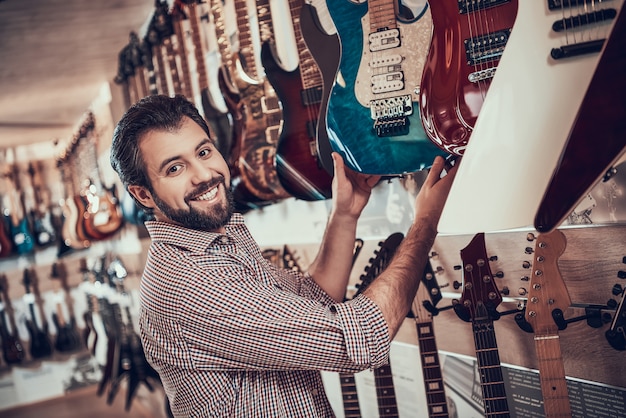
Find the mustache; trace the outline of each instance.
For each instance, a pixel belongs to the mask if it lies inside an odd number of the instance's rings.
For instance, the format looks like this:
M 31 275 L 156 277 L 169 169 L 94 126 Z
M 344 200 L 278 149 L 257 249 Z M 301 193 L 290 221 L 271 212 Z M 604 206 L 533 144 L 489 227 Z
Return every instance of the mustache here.
M 210 180 L 212 181 L 203 183 L 197 186 L 192 192 L 188 193 L 185 197 L 185 201 L 189 201 L 205 193 L 211 189 L 221 184 L 225 184 L 225 177 L 221 175 Z

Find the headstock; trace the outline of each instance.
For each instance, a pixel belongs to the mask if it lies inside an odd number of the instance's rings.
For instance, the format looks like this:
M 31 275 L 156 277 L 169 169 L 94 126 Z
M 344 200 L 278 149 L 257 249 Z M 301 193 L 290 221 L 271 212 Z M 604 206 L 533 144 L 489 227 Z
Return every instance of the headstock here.
M 555 312 L 563 313 L 572 303 L 558 266 L 558 258 L 564 253 L 567 243 L 565 235 L 560 230 L 556 229 L 546 233 L 541 233 L 536 237 L 530 232 L 526 238 L 530 241 L 536 240 L 535 249 L 527 249 L 527 253 L 533 254 L 532 271 L 530 275 L 530 283 L 526 308 L 526 320 L 532 327 L 535 333 L 556 333 L 559 328 L 553 317 Z
M 364 273 L 360 277 L 361 282 L 358 286 L 358 290 L 355 296 L 363 292 L 378 276 L 389 264 L 398 247 L 404 238 L 403 233 L 393 233 L 383 241 L 379 243 L 379 248 L 374 252 L 375 256 L 369 259 L 369 264 L 365 269 Z
M 619 284 L 615 284 L 612 289 L 612 294 L 617 297 L 621 296 L 620 303 L 615 302 L 616 310 L 609 328 L 605 333 L 606 338 L 609 343 L 614 349 L 622 351 L 626 350 L 626 305 L 625 301 L 626 297 L 626 287 Z M 626 279 L 626 271 L 620 270 L 617 275 L 619 279 Z M 626 265 L 626 256 L 622 260 Z
M 486 253 L 485 238 L 485 233 L 479 233 L 475 235 L 467 246 L 461 250 L 462 267 L 463 275 L 463 291 L 459 302 L 454 306 L 454 310 L 460 318 L 466 321 L 485 320 L 494 320 L 499 318 L 501 314 L 497 312 L 496 308 L 502 301 L 501 295 L 495 283 L 495 276 L 492 274 L 489 263 L 490 259 Z

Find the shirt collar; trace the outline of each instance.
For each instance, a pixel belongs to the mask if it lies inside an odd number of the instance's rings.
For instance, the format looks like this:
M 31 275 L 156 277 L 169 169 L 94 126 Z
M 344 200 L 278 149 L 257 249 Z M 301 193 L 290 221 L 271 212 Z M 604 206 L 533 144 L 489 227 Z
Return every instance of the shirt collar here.
M 244 217 L 239 213 L 234 213 L 225 228 L 226 234 L 187 228 L 167 222 L 150 220 L 144 223 L 153 242 L 161 242 L 177 246 L 192 251 L 204 251 L 217 239 L 225 235 L 229 235 L 232 230 L 244 224 Z

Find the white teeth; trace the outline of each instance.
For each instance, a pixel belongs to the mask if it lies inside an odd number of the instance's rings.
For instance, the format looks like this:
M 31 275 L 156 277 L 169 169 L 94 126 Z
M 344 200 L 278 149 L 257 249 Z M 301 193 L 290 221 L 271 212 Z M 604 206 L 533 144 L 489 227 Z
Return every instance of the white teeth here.
M 215 187 L 208 192 L 202 195 L 198 196 L 195 200 L 209 200 L 213 199 L 216 195 L 218 191 L 218 189 L 219 188 Z

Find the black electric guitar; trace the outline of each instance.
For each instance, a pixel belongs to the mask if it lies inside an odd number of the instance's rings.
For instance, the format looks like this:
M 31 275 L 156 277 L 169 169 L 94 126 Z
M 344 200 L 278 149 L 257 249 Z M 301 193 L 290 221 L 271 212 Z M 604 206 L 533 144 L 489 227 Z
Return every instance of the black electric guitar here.
M 8 292 L 8 281 L 6 275 L 2 274 L 0 277 L 0 294 L 2 297 L 0 301 L 0 336 L 2 340 L 2 352 L 4 361 L 10 365 L 20 363 L 24 360 L 26 352 L 18 336 L 15 322 L 13 309 Z M 11 326 L 10 330 L 7 320 L 7 315 Z
M 530 282 L 527 301 L 525 309 L 525 318 L 534 331 L 534 339 L 539 371 L 539 375 L 543 399 L 544 415 L 549 418 L 572 416 L 558 332 L 559 328 L 555 320 L 555 315 L 561 315 L 570 306 L 571 302 L 566 286 L 561 276 L 558 265 L 558 258 L 566 250 L 566 236 L 559 230 L 554 230 L 548 233 L 540 233 L 536 238 L 533 233 L 528 235 L 528 241 L 536 240 L 534 252 L 527 248 L 526 252 L 533 254 L 532 271 L 530 275 Z
M 23 285 L 25 289 L 23 300 L 28 308 L 29 316 L 26 320 L 26 326 L 30 336 L 30 342 L 29 353 L 33 359 L 38 359 L 50 356 L 53 351 L 52 343 L 48 331 L 48 323 L 41 308 L 41 297 L 38 290 L 38 278 L 34 269 L 25 268 L 23 272 Z
M 449 417 L 447 400 L 434 330 L 433 317 L 433 309 L 442 298 L 439 286 L 430 262 L 428 262 L 425 268 L 412 310 L 415 321 L 425 390 L 429 417 Z
M 126 271 L 119 259 L 114 259 L 107 269 L 109 276 L 109 281 L 115 286 L 117 293 L 114 301 L 111 305 L 116 325 L 115 331 L 117 335 L 111 383 L 106 402 L 111 405 L 120 388 L 123 381 L 127 379 L 127 391 L 124 410 L 129 411 L 139 385 L 143 383 L 152 393 L 154 389 L 150 380 L 160 381 L 159 375 L 149 364 L 146 359 L 139 335 L 135 330 L 131 309 L 131 299 L 124 286 L 124 280 L 126 276 Z
M 357 292 L 355 296 L 363 292 L 380 274 L 389 264 L 398 247 L 404 238 L 403 233 L 393 233 L 384 241 L 379 243 L 379 247 L 374 253 L 374 257 L 370 258 L 370 262 L 361 276 Z M 374 376 L 376 389 L 379 417 L 383 417 L 387 418 L 399 416 L 392 373 L 391 364 L 374 369 Z
M 54 296 L 56 309 L 52 315 L 53 321 L 57 331 L 54 343 L 55 350 L 61 353 L 70 353 L 75 352 L 83 348 L 83 342 L 76 324 L 73 305 L 73 301 L 67 279 L 67 273 L 65 264 L 59 261 L 52 264 L 50 278 L 61 282 L 61 290 L 56 292 Z M 68 314 L 65 313 L 64 305 L 67 309 Z
M 463 267 L 463 290 L 460 302 L 454 305 L 454 310 L 461 319 L 472 323 L 477 360 L 483 398 L 484 413 L 486 417 L 510 417 L 509 410 L 503 375 L 501 367 L 497 344 L 493 321 L 501 316 L 496 309 L 503 299 L 494 281 L 495 277 L 491 272 L 485 246 L 484 233 L 477 233 L 465 248 L 461 250 L 461 256 Z

